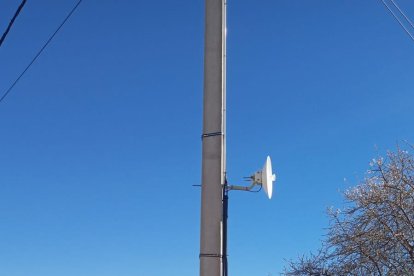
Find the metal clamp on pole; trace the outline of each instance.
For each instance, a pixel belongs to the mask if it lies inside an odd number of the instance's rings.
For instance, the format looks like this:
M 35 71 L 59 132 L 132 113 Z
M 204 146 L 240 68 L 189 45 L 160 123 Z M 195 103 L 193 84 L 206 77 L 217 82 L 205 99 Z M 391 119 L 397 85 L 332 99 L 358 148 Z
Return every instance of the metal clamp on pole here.
M 201 253 L 200 255 L 199 253 L 199 258 L 205 257 L 214 258 L 223 258 L 223 255 L 219 254 L 215 254 Z
M 218 136 L 222 136 L 223 134 L 223 132 L 211 132 L 213 133 L 208 133 L 202 134 L 201 139 L 203 139 L 209 137 Z

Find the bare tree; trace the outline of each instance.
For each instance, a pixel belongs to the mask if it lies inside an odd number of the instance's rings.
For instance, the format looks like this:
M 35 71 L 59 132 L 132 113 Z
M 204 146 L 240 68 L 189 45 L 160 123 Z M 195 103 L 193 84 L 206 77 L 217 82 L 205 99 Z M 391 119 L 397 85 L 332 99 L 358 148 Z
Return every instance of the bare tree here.
M 310 256 L 303 256 L 299 258 L 296 262 L 290 261 L 288 270 L 285 267 L 285 275 L 290 275 L 294 276 L 298 275 L 303 276 L 301 275 L 324 276 L 331 276 L 335 275 L 332 269 L 334 267 L 326 257 L 326 252 L 321 250 L 316 254 L 310 254 Z
M 295 261 L 291 261 L 283 274 L 294 276 L 317 275 L 321 276 L 340 275 L 414 275 L 414 158 L 406 151 L 399 149 L 395 152 L 388 152 L 386 158 L 374 159 L 364 181 L 359 185 L 345 192 L 346 205 L 343 210 L 329 210 L 328 214 L 331 220 L 326 239 L 319 253 L 300 258 Z

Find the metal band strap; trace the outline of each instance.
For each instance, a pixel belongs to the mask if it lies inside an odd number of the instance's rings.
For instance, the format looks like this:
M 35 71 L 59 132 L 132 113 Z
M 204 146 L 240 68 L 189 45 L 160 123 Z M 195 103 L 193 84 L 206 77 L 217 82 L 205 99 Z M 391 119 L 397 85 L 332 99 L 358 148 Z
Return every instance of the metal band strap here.
M 199 258 L 205 257 L 214 258 L 223 258 L 224 256 L 220 254 L 206 254 L 200 253 L 199 256 Z
M 209 137 L 218 136 L 222 136 L 223 134 L 223 132 L 214 132 L 210 133 L 202 134 L 201 138 L 203 139 Z

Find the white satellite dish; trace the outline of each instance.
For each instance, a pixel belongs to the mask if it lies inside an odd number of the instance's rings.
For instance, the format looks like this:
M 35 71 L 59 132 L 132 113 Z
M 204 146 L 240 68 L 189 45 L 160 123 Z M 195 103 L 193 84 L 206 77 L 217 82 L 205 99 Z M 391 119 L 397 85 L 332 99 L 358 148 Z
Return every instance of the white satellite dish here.
M 269 156 L 267 156 L 267 158 L 262 170 L 257 172 L 253 175 L 245 178 L 252 182 L 250 186 L 243 186 L 231 185 L 227 186 L 228 191 L 229 190 L 235 190 L 250 191 L 257 185 L 261 185 L 269 199 L 271 199 L 272 195 L 273 187 L 273 183 L 276 179 L 276 175 L 272 173 L 272 169 L 271 160 Z
M 255 173 L 254 177 L 253 175 L 254 180 L 253 180 L 255 184 L 263 185 L 262 186 L 265 192 L 269 199 L 271 199 L 272 195 L 273 187 L 273 183 L 276 179 L 276 175 L 272 173 L 272 167 L 271 160 L 269 156 L 267 156 L 267 158 L 262 170 Z

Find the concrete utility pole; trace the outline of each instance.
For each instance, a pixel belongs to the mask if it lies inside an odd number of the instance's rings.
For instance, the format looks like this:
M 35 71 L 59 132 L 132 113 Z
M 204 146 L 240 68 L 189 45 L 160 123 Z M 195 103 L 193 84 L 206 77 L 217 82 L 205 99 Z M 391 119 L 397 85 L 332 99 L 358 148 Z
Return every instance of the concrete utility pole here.
M 226 109 L 225 77 L 226 69 L 225 57 L 226 47 L 226 0 L 205 0 L 205 45 L 204 68 L 204 101 L 202 147 L 202 181 L 201 216 L 200 255 L 200 276 L 221 276 L 223 272 L 223 186 L 226 180 L 226 149 L 225 145 Z

